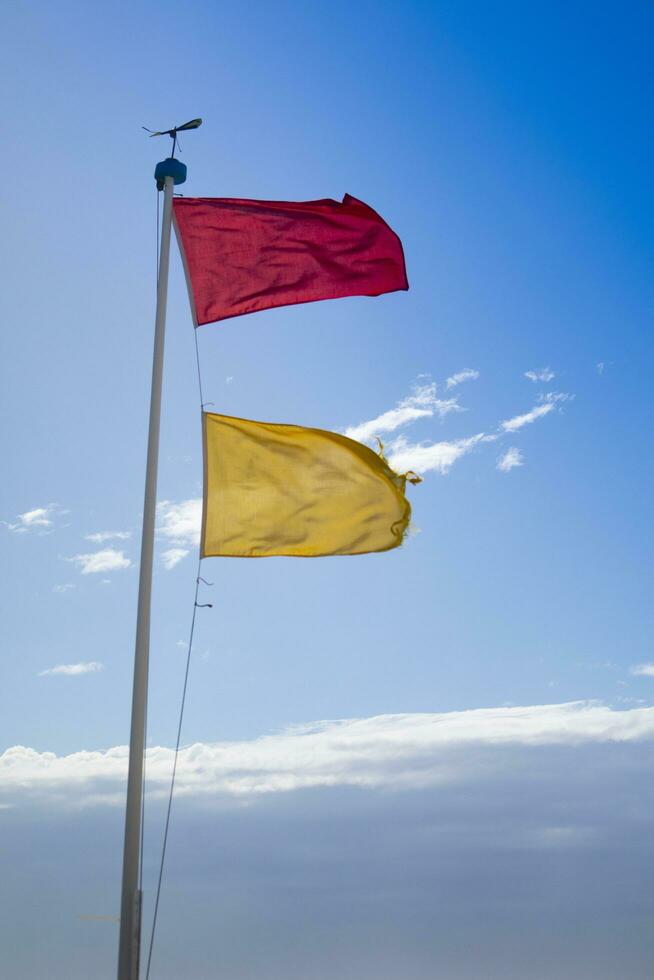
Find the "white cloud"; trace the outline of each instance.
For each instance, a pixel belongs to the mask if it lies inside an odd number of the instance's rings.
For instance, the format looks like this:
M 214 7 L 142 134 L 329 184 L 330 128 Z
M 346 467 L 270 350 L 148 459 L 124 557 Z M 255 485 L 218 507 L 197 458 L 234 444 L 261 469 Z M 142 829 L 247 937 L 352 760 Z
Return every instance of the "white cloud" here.
M 65 583 L 63 584 L 59 584 L 54 586 L 52 592 L 59 594 L 64 594 L 76 588 L 76 585 L 72 583 Z
M 102 544 L 110 540 L 127 540 L 131 538 L 131 531 L 105 531 L 85 535 L 85 539 L 98 544 Z
M 191 744 L 180 751 L 177 782 L 179 795 L 224 795 L 246 797 L 313 787 L 349 786 L 394 789 L 440 786 L 477 777 L 487 767 L 481 752 L 494 750 L 494 766 L 510 766 L 510 759 L 497 754 L 502 747 L 581 746 L 588 744 L 637 742 L 654 738 L 654 708 L 614 709 L 598 702 L 584 701 L 560 704 L 469 710 L 445 713 L 398 714 L 313 723 L 249 741 Z M 0 755 L 0 782 L 5 798 L 41 793 L 65 803 L 123 803 L 128 751 L 124 745 L 104 751 L 80 751 L 64 757 L 16 745 Z M 153 796 L 164 796 L 168 789 L 174 750 L 155 746 L 147 751 L 148 789 Z
M 556 404 L 570 400 L 575 396 L 561 392 L 550 392 L 540 396 L 539 400 L 541 404 L 537 405 L 529 412 L 514 417 L 501 423 L 501 428 L 506 432 L 513 432 L 545 416 L 555 409 Z
M 435 382 L 431 382 L 414 386 L 411 394 L 402 400 L 393 408 L 373 419 L 345 429 L 345 436 L 363 442 L 371 441 L 381 434 L 395 431 L 405 425 L 422 418 L 428 418 L 437 415 L 440 419 L 452 412 L 462 411 L 456 398 L 439 399 L 436 394 L 437 388 Z
M 466 368 L 455 374 L 447 378 L 446 383 L 446 389 L 450 389 L 468 380 L 477 380 L 481 374 L 478 370 Z
M 605 368 L 605 362 L 601 361 L 596 364 L 596 368 L 597 372 L 600 376 L 604 374 Z
M 555 377 L 555 373 L 548 367 L 524 372 L 526 377 L 534 382 L 549 382 Z
M 654 677 L 654 663 L 649 662 L 633 666 L 630 671 L 630 673 L 637 676 L 641 676 Z
M 23 527 L 51 526 L 52 522 L 51 516 L 52 512 L 52 504 L 44 508 L 37 508 L 19 515 L 18 519 Z
M 68 560 L 77 564 L 81 570 L 82 575 L 118 570 L 127 568 L 131 566 L 131 560 L 126 558 L 122 550 L 118 550 L 111 548 L 107 548 L 95 552 L 77 555 L 70 558 Z
M 390 465 L 397 473 L 404 473 L 411 469 L 421 475 L 430 471 L 436 471 L 446 475 L 455 462 L 472 451 L 479 443 L 488 439 L 482 432 L 473 436 L 451 441 L 443 441 L 435 443 L 409 443 L 402 435 L 386 448 Z
M 531 423 L 553 411 L 555 406 L 551 401 L 543 404 L 536 406 L 529 412 L 514 417 L 501 423 L 501 428 L 506 432 L 513 432 L 518 430 L 524 426 Z
M 163 552 L 161 556 L 162 561 L 166 570 L 169 570 L 176 566 L 181 560 L 187 556 L 189 552 L 188 549 L 180 548 L 170 548 Z
M 201 498 L 192 498 L 176 503 L 167 500 L 159 503 L 157 507 L 157 535 L 170 546 L 159 555 L 166 571 L 172 569 L 189 554 L 190 550 L 198 547 L 200 540 L 203 502 Z
M 524 458 L 518 447 L 511 447 L 498 459 L 496 468 L 502 472 L 508 472 L 515 467 L 523 466 Z
M 515 415 L 512 419 L 508 419 L 499 426 L 506 432 L 516 432 L 524 426 L 536 421 L 536 419 L 540 419 L 554 411 L 558 402 L 565 402 L 574 397 L 573 395 L 569 395 L 562 391 L 549 391 L 546 395 L 541 395 L 539 400 L 542 404 L 534 406 L 530 412 L 525 412 L 524 415 Z
M 102 663 L 91 661 L 93 662 L 82 662 L 74 664 L 64 664 L 40 671 L 38 676 L 58 675 L 75 676 L 90 673 L 98 672 L 104 669 L 104 665 Z
M 435 471 L 446 474 L 455 462 L 472 451 L 480 443 L 493 442 L 553 412 L 557 405 L 575 396 L 561 392 L 547 392 L 538 396 L 538 403 L 530 411 L 501 422 L 495 431 L 488 434 L 480 433 L 459 439 L 434 442 L 425 441 L 412 443 L 401 432 L 384 448 L 390 464 L 398 473 L 413 470 L 420 474 Z M 393 432 L 418 419 L 438 415 L 442 417 L 452 411 L 463 411 L 456 398 L 441 400 L 436 397 L 436 386 L 434 382 L 426 382 L 417 385 L 410 396 L 398 403 L 396 407 L 374 419 L 346 429 L 345 434 L 351 438 L 368 443 L 384 432 Z M 523 463 L 523 457 L 517 448 L 512 447 L 497 462 L 498 469 L 505 472 Z M 472 369 L 465 369 L 447 379 L 446 387 L 451 388 L 463 381 L 479 377 L 479 372 Z M 541 369 L 541 374 L 551 373 L 549 369 Z
M 176 503 L 169 501 L 163 501 L 158 504 L 157 511 L 158 524 L 157 529 L 158 535 L 177 547 L 191 547 L 199 545 L 202 515 L 202 498 L 193 498 Z
M 37 532 L 46 533 L 53 528 L 55 516 L 62 515 L 69 512 L 63 509 L 55 503 L 51 503 L 44 507 L 38 507 L 17 516 L 15 523 L 3 522 L 9 530 L 15 533 Z
M 575 395 L 563 392 L 556 392 L 554 391 L 538 395 L 538 400 L 542 402 L 555 403 L 565 402 L 573 399 Z

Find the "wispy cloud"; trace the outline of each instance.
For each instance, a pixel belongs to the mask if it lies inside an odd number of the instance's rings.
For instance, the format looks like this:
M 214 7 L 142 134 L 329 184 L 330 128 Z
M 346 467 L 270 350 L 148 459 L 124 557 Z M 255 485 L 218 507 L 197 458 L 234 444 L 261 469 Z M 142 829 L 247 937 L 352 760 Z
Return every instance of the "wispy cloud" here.
M 455 462 L 472 451 L 478 444 L 488 438 L 482 433 L 469 437 L 451 441 L 410 443 L 402 435 L 386 448 L 390 465 L 396 472 L 403 473 L 409 470 L 414 470 L 421 475 L 430 471 L 436 471 L 442 474 L 447 474 Z
M 175 567 L 179 562 L 185 558 L 191 549 L 198 547 L 200 540 L 202 513 L 202 498 L 191 498 L 177 503 L 166 500 L 159 503 L 157 509 L 157 534 L 159 538 L 164 540 L 169 546 L 160 556 L 164 567 L 169 570 Z
M 654 677 L 654 663 L 646 662 L 632 667 L 630 671 L 631 675 L 641 676 Z
M 573 400 L 575 396 L 572 394 L 564 392 L 551 391 L 538 396 L 538 400 L 542 402 L 555 403 L 561 403 Z
M 498 460 L 496 466 L 497 469 L 502 472 L 508 472 L 512 469 L 523 465 L 524 459 L 523 455 L 517 447 L 510 447 Z
M 526 371 L 525 373 L 525 377 L 534 382 L 548 382 L 555 378 L 555 373 L 548 367 Z
M 9 531 L 16 533 L 26 533 L 30 532 L 47 533 L 53 529 L 56 517 L 69 513 L 54 502 L 42 507 L 38 507 L 18 515 L 14 523 L 3 521 Z
M 64 664 L 40 671 L 38 676 L 58 675 L 75 676 L 102 671 L 105 666 L 99 662 L 92 661 L 90 662 L 82 662 L 74 664 Z
M 617 710 L 597 702 L 584 701 L 561 704 L 469 710 L 445 713 L 396 714 L 334 721 L 320 721 L 249 741 L 194 744 L 180 750 L 178 766 L 178 793 L 187 796 L 221 795 L 250 797 L 314 787 L 354 786 L 372 788 L 407 789 L 458 783 L 478 776 L 485 763 L 479 752 L 497 752 L 513 745 L 525 748 L 635 742 L 654 739 L 654 707 Z M 103 751 L 85 751 L 62 756 L 17 745 L 0 756 L 0 780 L 5 798 L 40 793 L 65 803 L 104 802 L 124 805 L 123 784 L 127 766 L 128 747 L 122 746 Z M 148 786 L 153 797 L 167 794 L 174 750 L 155 746 L 147 751 Z M 495 765 L 501 764 L 502 757 L 495 754 Z
M 392 432 L 418 419 L 436 416 L 442 418 L 452 412 L 462 411 L 456 398 L 442 399 L 437 398 L 437 387 L 435 382 L 415 385 L 410 395 L 403 399 L 393 408 L 370 420 L 345 429 L 345 435 L 352 439 L 363 442 L 368 442 L 383 434 Z
M 98 544 L 102 544 L 110 540 L 127 540 L 131 538 L 131 531 L 104 531 L 84 535 L 85 539 Z
M 52 591 L 57 594 L 64 594 L 75 589 L 76 589 L 76 585 L 72 583 L 66 583 L 62 584 L 58 584 L 53 587 Z
M 471 380 L 477 380 L 481 374 L 478 370 L 466 368 L 447 378 L 446 383 L 446 389 L 448 390 L 464 382 Z
M 541 397 L 540 404 L 536 405 L 533 409 L 526 413 L 516 416 L 501 423 L 501 429 L 506 432 L 514 432 L 531 423 L 547 415 L 554 410 L 557 404 L 569 400 L 573 397 L 569 394 L 561 392 L 549 392 Z
M 416 420 L 436 416 L 443 417 L 453 411 L 463 411 L 456 398 L 438 400 L 436 383 L 426 380 L 415 385 L 412 393 L 393 408 L 372 420 L 345 429 L 345 434 L 351 438 L 370 443 L 378 436 L 391 432 L 398 434 L 384 448 L 391 467 L 400 472 L 414 470 L 421 475 L 432 470 L 446 475 L 456 462 L 473 451 L 479 444 L 496 441 L 553 412 L 557 405 L 575 396 L 560 392 L 549 392 L 539 395 L 537 404 L 529 411 L 503 421 L 490 433 L 481 432 L 467 437 L 449 440 L 411 442 L 400 429 Z M 496 461 L 497 468 L 504 473 L 523 464 L 523 457 L 518 447 L 511 447 Z M 480 373 L 473 369 L 465 369 L 446 379 L 446 388 L 450 389 L 467 380 L 474 380 Z M 539 371 L 540 377 L 554 376 L 548 367 Z M 535 376 L 538 372 L 527 372 Z
M 95 552 L 75 555 L 67 560 L 76 563 L 84 575 L 119 570 L 129 568 L 132 564 L 130 559 L 125 556 L 123 551 L 111 548 L 107 548 Z
M 514 432 L 548 414 L 555 408 L 554 404 L 550 402 L 536 406 L 528 412 L 514 417 L 501 423 L 501 428 L 507 432 Z

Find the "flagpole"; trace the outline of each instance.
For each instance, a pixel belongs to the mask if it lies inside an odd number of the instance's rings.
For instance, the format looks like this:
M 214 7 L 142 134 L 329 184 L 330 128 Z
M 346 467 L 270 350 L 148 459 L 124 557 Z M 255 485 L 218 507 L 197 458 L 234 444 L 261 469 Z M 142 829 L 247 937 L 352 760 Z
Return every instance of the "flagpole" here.
M 143 778 L 149 655 L 152 580 L 163 365 L 173 198 L 174 186 L 186 180 L 186 166 L 172 157 L 159 163 L 155 170 L 158 190 L 164 192 L 164 200 L 159 261 L 146 473 L 141 548 L 129 757 L 123 862 L 118 970 L 118 980 L 138 980 L 141 925 L 141 894 L 139 882 L 142 818 Z

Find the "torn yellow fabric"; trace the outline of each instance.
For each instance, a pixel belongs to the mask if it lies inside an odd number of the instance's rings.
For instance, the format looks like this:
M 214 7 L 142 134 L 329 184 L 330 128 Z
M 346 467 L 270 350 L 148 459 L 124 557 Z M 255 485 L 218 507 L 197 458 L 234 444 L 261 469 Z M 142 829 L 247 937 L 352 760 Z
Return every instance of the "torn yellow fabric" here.
M 411 509 L 404 493 L 407 478 L 392 472 L 384 458 L 362 444 L 337 433 L 293 425 L 256 422 L 204 412 L 204 498 L 201 557 L 216 556 L 264 557 L 280 555 L 306 557 L 359 554 L 389 550 L 400 545 L 409 524 Z

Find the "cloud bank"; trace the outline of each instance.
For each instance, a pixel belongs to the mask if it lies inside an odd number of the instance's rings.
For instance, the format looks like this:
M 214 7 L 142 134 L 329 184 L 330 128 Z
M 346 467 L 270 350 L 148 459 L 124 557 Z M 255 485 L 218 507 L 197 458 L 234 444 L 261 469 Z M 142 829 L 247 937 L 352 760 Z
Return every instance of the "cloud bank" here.
M 581 701 L 561 704 L 469 710 L 456 712 L 382 715 L 368 718 L 317 722 L 248 741 L 192 744 L 180 750 L 177 791 L 182 796 L 223 796 L 244 798 L 317 787 L 353 787 L 392 790 L 421 788 L 461 782 L 478 776 L 485 766 L 502 764 L 501 751 L 508 747 L 571 746 L 598 743 L 630 743 L 654 738 L 654 707 L 616 710 L 601 703 Z M 16 745 L 0 755 L 0 784 L 4 802 L 11 803 L 33 794 L 66 804 L 123 803 L 128 747 L 120 746 L 104 751 L 83 751 L 64 756 Z M 155 798 L 167 792 L 173 758 L 172 748 L 154 747 L 147 752 L 148 791 Z M 480 752 L 490 753 L 491 759 L 480 757 Z

